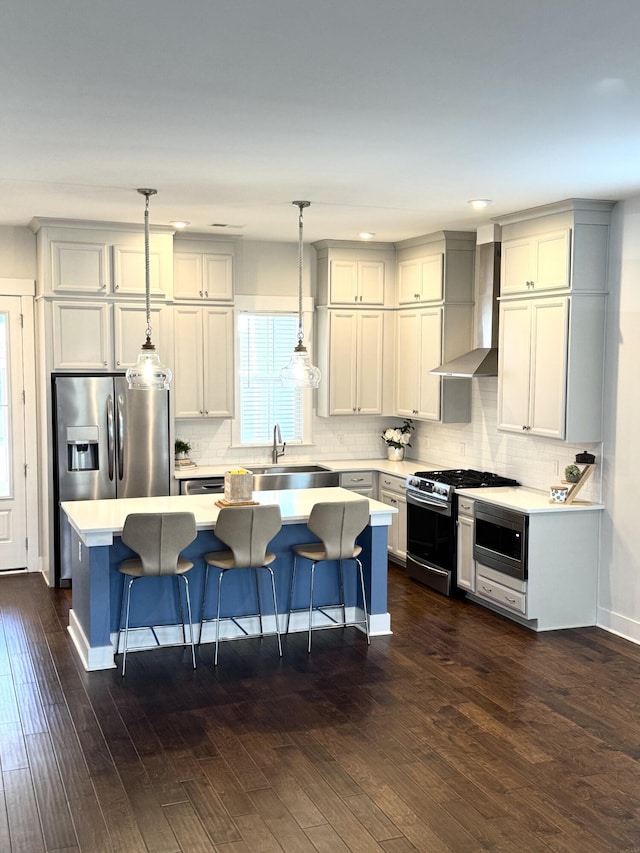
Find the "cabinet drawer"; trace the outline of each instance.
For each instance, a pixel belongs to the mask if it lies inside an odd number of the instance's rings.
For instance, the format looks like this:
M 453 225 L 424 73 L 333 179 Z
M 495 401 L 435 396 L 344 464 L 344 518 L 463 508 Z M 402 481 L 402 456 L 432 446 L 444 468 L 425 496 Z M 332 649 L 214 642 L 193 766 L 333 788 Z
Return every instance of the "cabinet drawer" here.
M 373 488 L 374 482 L 374 472 L 370 471 L 362 471 L 358 472 L 345 472 L 340 474 L 340 486 L 349 489 L 359 489 Z
M 508 609 L 521 614 L 526 615 L 526 594 L 509 588 L 478 574 L 476 581 L 476 594 L 482 597 L 492 601 Z
M 475 499 L 459 496 L 458 501 L 458 516 L 464 516 L 473 518 L 474 514 Z
M 406 482 L 405 478 L 381 473 L 379 476 L 379 489 L 404 495 L 406 490 Z

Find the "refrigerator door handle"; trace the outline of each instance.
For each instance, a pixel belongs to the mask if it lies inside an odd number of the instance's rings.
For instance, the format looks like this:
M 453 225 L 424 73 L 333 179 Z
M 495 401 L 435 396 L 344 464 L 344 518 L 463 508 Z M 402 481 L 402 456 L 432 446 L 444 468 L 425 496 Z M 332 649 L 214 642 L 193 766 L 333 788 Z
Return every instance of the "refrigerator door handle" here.
M 108 395 L 107 400 L 107 446 L 108 468 L 108 476 L 111 481 L 114 479 L 114 460 L 115 456 L 114 431 L 114 407 L 112 395 Z
M 118 469 L 118 479 L 122 481 L 124 473 L 124 457 L 125 453 L 124 430 L 124 420 L 123 416 L 124 402 L 123 396 L 119 394 L 117 400 L 116 414 L 117 416 L 117 447 Z

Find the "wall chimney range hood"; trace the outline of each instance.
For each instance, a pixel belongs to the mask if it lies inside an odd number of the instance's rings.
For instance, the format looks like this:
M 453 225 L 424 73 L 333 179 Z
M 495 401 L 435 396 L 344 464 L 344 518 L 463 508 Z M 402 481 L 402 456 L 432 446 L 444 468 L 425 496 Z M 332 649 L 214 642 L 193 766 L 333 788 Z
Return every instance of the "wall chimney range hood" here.
M 448 361 L 429 371 L 432 375 L 463 377 L 498 376 L 498 302 L 500 275 L 500 262 L 501 244 L 496 242 L 478 244 L 476 251 L 475 309 L 475 326 L 476 348 L 454 359 Z

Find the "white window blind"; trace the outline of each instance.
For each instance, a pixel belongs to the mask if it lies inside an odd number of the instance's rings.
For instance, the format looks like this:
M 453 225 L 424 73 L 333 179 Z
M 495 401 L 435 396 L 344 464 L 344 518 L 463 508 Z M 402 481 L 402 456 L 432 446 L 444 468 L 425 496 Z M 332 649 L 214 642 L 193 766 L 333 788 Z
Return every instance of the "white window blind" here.
M 283 386 L 279 380 L 280 371 L 289 361 L 297 340 L 298 318 L 294 315 L 273 315 L 262 313 L 239 313 L 238 318 L 238 331 L 239 363 L 238 386 L 240 432 L 240 443 L 250 445 L 271 443 L 273 436 L 273 427 L 277 422 L 280 426 L 283 440 L 287 442 L 302 442 L 304 435 L 304 408 L 302 391 Z

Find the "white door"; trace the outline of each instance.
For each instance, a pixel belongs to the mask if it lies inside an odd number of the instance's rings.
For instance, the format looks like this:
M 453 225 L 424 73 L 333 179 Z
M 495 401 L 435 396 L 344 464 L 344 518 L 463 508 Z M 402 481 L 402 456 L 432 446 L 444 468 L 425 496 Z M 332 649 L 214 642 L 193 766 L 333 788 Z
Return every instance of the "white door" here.
M 22 332 L 20 297 L 0 296 L 0 571 L 27 568 L 26 462 Z

